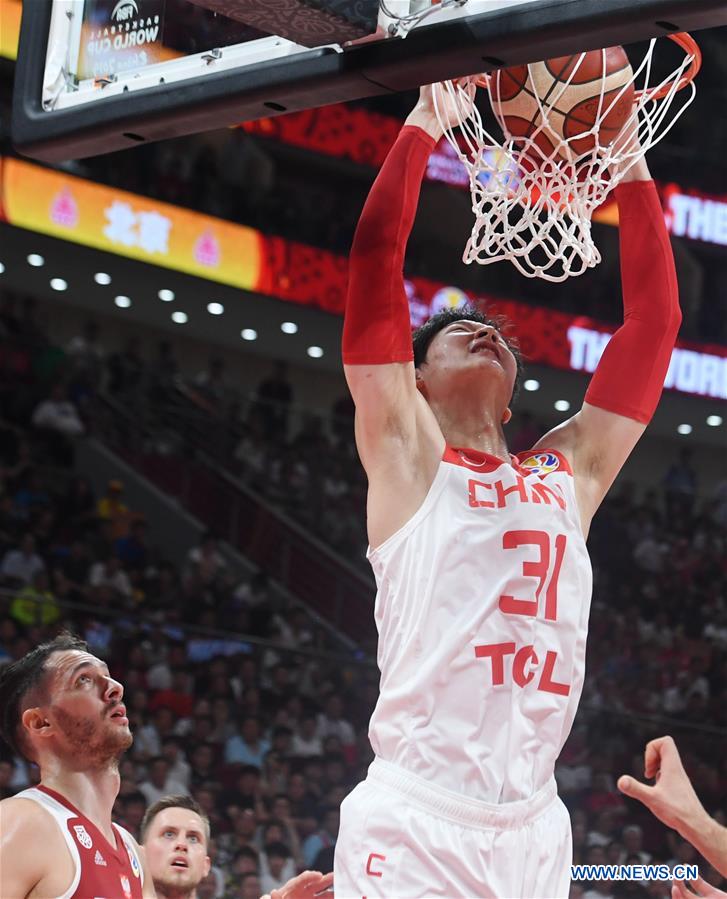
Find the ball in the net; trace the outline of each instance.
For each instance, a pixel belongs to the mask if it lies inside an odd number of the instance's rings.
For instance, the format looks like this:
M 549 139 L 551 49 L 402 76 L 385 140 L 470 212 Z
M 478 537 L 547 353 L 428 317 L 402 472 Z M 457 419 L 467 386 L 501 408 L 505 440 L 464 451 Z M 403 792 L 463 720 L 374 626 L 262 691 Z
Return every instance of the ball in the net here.
M 515 138 L 531 137 L 545 156 L 564 156 L 561 140 L 568 138 L 571 149 L 577 155 L 592 151 L 596 140 L 595 129 L 601 147 L 612 143 L 622 130 L 634 107 L 633 71 L 623 47 L 614 47 L 550 59 L 537 63 L 502 69 L 491 75 L 490 90 L 493 106 L 508 134 Z

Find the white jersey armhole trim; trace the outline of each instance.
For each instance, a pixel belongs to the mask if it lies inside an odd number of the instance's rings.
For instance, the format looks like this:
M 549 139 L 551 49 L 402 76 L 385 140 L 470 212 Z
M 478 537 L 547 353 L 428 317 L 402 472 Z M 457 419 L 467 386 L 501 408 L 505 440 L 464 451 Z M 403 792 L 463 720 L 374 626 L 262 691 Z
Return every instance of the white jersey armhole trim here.
M 368 547 L 366 556 L 372 563 L 379 560 L 380 556 L 404 539 L 431 511 L 439 495 L 443 489 L 450 471 L 449 464 L 441 459 L 435 477 L 422 503 L 410 519 L 382 543 L 375 548 Z
M 37 803 L 50 815 L 58 826 L 69 850 L 75 869 L 75 874 L 70 886 L 58 899 L 71 899 L 77 888 L 81 878 L 81 859 L 77 848 L 65 823 L 73 814 L 64 806 L 52 797 L 34 788 L 30 788 L 16 795 L 16 798 L 28 799 Z
M 134 840 L 129 831 L 128 831 L 119 824 L 113 823 L 113 826 L 118 832 L 129 853 L 133 853 L 140 870 L 140 878 L 141 886 L 144 887 L 144 867 Z

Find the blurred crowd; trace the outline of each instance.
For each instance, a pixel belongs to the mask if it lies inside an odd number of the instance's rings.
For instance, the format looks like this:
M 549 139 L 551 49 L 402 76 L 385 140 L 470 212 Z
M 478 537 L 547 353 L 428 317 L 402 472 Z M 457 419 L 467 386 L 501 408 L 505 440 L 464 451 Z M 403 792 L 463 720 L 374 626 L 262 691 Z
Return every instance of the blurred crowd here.
M 170 343 L 149 358 L 137 344 L 110 351 L 92 322 L 61 351 L 41 333 L 31 305 L 4 303 L 0 321 L 13 342 L 3 341 L 3 414 L 0 457 L 0 661 L 16 658 L 64 626 L 83 636 L 123 683 L 136 742 L 122 764 L 122 787 L 114 815 L 134 833 L 148 804 L 167 792 L 191 792 L 210 816 L 214 837 L 208 895 L 235 899 L 267 891 L 304 866 L 330 870 L 341 799 L 364 774 L 371 755 L 365 729 L 378 691 L 374 664 L 341 652 L 302 609 L 281 604 L 265 575 L 244 576 L 235 571 L 215 534 L 206 534 L 171 560 L 161 555 L 143 509 L 130 508 L 122 482 L 113 479 L 99 493 L 73 468 L 75 443 L 94 428 L 93 403 L 100 390 L 143 398 L 143 414 L 170 427 L 167 405 L 172 394 L 209 427 L 222 427 L 220 462 L 259 490 L 264 486 L 267 502 L 302 522 L 349 559 L 363 560 L 364 482 L 353 446 L 350 403 L 342 398 L 329 418 L 299 416 L 286 366 L 277 363 L 250 398 L 235 397 L 220 359 L 198 372 L 180 372 Z M 699 474 L 687 450 L 671 464 L 659 489 L 644 492 L 632 483 L 620 483 L 595 518 L 589 542 L 595 577 L 585 688 L 575 726 L 556 770 L 561 794 L 572 814 L 575 862 L 699 862 L 690 846 L 617 791 L 614 781 L 623 772 L 643 778 L 642 750 L 648 738 L 672 732 L 700 797 L 718 821 L 727 822 L 727 763 L 723 749 L 727 728 L 727 482 L 699 494 Z M 667 897 L 666 885 L 600 883 L 573 886 L 574 897 Z M 7 754 L 0 755 L 0 796 L 10 795 L 34 780 L 34 768 Z M 521 415 L 512 448 L 526 449 L 540 424 Z M 721 878 L 704 864 L 701 872 L 717 886 Z M 312 494 L 322 493 L 325 502 L 311 514 Z

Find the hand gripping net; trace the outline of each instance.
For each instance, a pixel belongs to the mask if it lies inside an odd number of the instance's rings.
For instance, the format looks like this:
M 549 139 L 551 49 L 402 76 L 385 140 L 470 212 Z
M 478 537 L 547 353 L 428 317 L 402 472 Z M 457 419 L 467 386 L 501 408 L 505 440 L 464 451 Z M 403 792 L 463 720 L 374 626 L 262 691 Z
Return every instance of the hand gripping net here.
M 592 129 L 563 139 L 549 126 L 548 109 L 558 107 L 558 98 L 566 91 L 586 54 L 581 54 L 568 79 L 549 98 L 547 107 L 537 98 L 542 124 L 528 137 L 510 135 L 498 100 L 499 92 L 488 91 L 493 112 L 505 138 L 499 141 L 486 130 L 479 111 L 460 84 L 449 81 L 434 88 L 435 109 L 450 144 L 468 172 L 475 222 L 463 256 L 464 263 L 488 264 L 508 258 L 524 276 L 560 282 L 597 265 L 602 260 L 591 234 L 591 215 L 639 159 L 667 134 L 697 94 L 693 81 L 702 61 L 698 44 L 687 34 L 668 35 L 685 51 L 685 58 L 671 74 L 651 86 L 656 39 L 651 41 L 646 55 L 632 77 L 609 102 L 604 102 L 604 86 Z M 635 93 L 634 111 L 618 136 L 606 145 L 599 142 L 599 126 L 626 91 L 636 82 L 645 85 Z M 455 106 L 460 124 L 444 128 L 442 104 L 446 94 Z M 572 144 L 590 134 L 594 135 L 594 149 L 577 153 Z M 548 156 L 535 141 L 543 130 L 555 149 Z M 477 85 L 489 88 L 500 72 L 477 78 Z M 528 66 L 528 81 L 532 90 L 532 70 Z M 607 59 L 603 51 L 604 73 Z

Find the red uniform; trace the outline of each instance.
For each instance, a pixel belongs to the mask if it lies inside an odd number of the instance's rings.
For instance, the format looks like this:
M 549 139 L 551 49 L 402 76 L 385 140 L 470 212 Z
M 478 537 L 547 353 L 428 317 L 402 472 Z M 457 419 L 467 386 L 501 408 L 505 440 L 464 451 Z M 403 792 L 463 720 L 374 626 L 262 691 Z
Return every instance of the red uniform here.
M 112 846 L 94 824 L 57 792 L 42 786 L 19 792 L 18 798 L 29 799 L 41 805 L 57 822 L 74 862 L 75 874 L 69 887 L 58 899 L 142 899 L 143 869 L 131 835 L 118 825 L 113 825 L 116 837 L 116 845 Z

